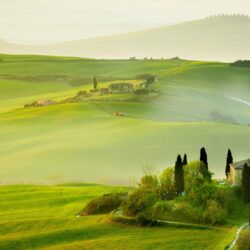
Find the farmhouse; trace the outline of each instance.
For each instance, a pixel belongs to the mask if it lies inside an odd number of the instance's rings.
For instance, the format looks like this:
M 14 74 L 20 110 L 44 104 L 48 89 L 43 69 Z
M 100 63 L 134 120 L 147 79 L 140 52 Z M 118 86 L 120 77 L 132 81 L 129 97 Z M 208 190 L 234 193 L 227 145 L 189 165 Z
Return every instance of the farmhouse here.
M 113 94 L 128 93 L 133 93 L 134 91 L 134 89 L 133 84 L 127 83 L 114 83 L 109 85 L 109 93 Z
M 99 90 L 101 94 L 108 94 L 109 92 L 109 88 L 102 88 Z
M 52 105 L 56 104 L 56 102 L 52 100 L 44 99 L 40 99 L 42 100 L 38 100 L 33 102 L 29 104 L 25 104 L 24 106 L 25 108 L 32 107 L 39 107 Z
M 245 164 L 246 164 L 250 165 L 250 157 L 249 159 L 233 163 L 230 166 L 230 174 L 228 176 L 228 181 L 231 185 L 236 186 L 240 186 L 241 184 L 242 176 L 242 172 Z
M 47 106 L 55 104 L 55 101 L 46 99 L 43 99 L 36 101 L 36 105 L 39 106 Z

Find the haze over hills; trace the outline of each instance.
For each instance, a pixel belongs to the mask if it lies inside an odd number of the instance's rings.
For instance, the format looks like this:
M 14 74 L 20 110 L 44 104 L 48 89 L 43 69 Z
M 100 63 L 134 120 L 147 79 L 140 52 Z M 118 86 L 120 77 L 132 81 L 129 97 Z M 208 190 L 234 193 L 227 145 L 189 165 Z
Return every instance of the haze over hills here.
M 198 159 L 201 146 L 206 148 L 209 158 L 209 167 L 218 179 L 224 177 L 226 153 L 230 147 L 236 161 L 248 158 L 250 145 L 250 114 L 249 110 L 250 96 L 250 68 L 232 66 L 226 63 L 189 61 L 180 59 L 164 60 L 91 60 L 82 58 L 22 55 L 0 55 L 0 173 L 0 183 L 47 182 L 47 178 L 58 176 L 74 181 L 82 179 L 87 182 L 116 183 L 128 184 L 131 177 L 139 178 L 143 173 L 144 166 L 152 166 L 156 172 L 174 164 L 178 153 L 187 153 L 189 161 Z M 91 93 L 94 74 L 98 81 L 98 88 L 105 88 L 112 83 L 123 81 L 133 82 L 144 73 L 158 76 L 157 81 L 150 88 L 152 92 L 147 95 L 127 94 L 94 94 L 80 100 L 73 98 L 80 93 Z M 30 104 L 44 99 L 58 101 L 58 104 L 38 107 L 23 108 L 25 104 Z M 117 111 L 126 114 L 122 117 L 117 116 Z
M 13 44 L 4 41 L 0 41 L 0 53 L 44 54 L 88 57 L 93 58 L 126 58 L 134 56 L 139 58 L 150 57 L 158 58 L 165 57 L 163 58 L 180 57 L 190 59 L 207 60 L 230 61 L 241 59 L 250 59 L 250 17 L 241 15 L 230 15 L 228 16 L 215 16 L 204 19 L 173 25 L 141 31 L 109 36 L 65 42 L 55 44 L 40 46 L 29 46 Z

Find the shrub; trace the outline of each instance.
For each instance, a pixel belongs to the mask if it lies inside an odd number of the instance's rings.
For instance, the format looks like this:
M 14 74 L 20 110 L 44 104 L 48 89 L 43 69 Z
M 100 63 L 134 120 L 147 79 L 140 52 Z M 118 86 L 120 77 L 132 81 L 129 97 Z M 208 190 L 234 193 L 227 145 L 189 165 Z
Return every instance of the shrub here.
M 204 210 L 203 219 L 202 221 L 205 223 L 214 224 L 220 224 L 224 223 L 227 217 L 227 211 L 221 207 L 217 201 L 213 200 L 208 200 L 207 203 L 207 207 L 205 211 Z
M 77 95 L 78 96 L 86 96 L 87 94 L 87 92 L 86 91 L 82 91 L 82 90 L 78 92 Z
M 216 192 L 214 197 L 217 202 L 218 202 L 221 207 L 226 209 L 229 210 L 230 208 L 230 204 L 231 200 L 230 200 L 233 194 L 231 190 L 219 188 L 218 189 L 217 187 Z
M 143 226 L 149 226 L 151 227 L 157 225 L 157 221 L 151 218 L 149 218 L 151 217 L 143 213 L 139 213 L 136 219 L 136 220 L 138 224 L 138 225 Z
M 204 208 L 206 207 L 206 204 L 207 200 L 212 200 L 215 198 L 217 189 L 216 186 L 209 184 L 203 184 L 205 185 L 197 186 L 196 186 L 189 192 L 188 197 L 193 204 L 197 206 L 200 206 Z
M 155 204 L 153 208 L 153 211 L 155 215 L 160 215 L 166 212 L 170 212 L 175 209 L 175 205 L 173 201 L 159 201 L 156 203 Z
M 182 201 L 182 202 L 177 203 L 175 208 L 175 212 L 182 218 L 188 218 L 195 222 L 200 222 L 201 220 L 201 213 L 199 208 L 195 207 L 193 207 L 190 203 Z
M 147 89 L 137 89 L 134 93 L 137 95 L 145 95 L 149 94 L 150 91 Z
M 143 75 L 139 75 L 135 78 L 140 79 L 146 80 L 146 84 L 147 86 L 154 83 L 156 81 L 156 77 L 154 75 L 146 74 L 141 74 Z
M 146 210 L 156 203 L 159 199 L 158 195 L 156 193 L 150 192 L 146 192 L 142 190 L 137 190 L 129 195 L 127 200 L 123 203 L 122 207 L 123 209 L 123 213 L 128 216 L 135 216 L 140 213 Z
M 81 215 L 91 215 L 108 213 L 120 207 L 125 198 L 126 198 L 127 194 L 123 193 L 114 193 L 110 194 L 106 194 L 89 202 L 80 214 Z
M 237 245 L 237 249 L 242 250 L 250 250 L 250 232 L 248 231 L 249 232 L 245 232 L 241 233 L 241 234 L 238 240 Z

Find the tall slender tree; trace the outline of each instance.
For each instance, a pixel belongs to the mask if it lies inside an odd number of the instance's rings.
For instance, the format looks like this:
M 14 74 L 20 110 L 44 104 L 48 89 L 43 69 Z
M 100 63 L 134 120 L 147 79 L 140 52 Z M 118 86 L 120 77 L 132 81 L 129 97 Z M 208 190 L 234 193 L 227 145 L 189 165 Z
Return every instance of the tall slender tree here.
M 93 86 L 96 91 L 98 84 L 98 83 L 96 79 L 96 77 L 94 77 L 93 82 Z
M 249 167 L 246 163 L 243 168 L 242 175 L 241 189 L 242 197 L 244 201 L 244 202 L 248 204 L 249 214 L 249 227 L 250 225 L 250 165 Z
M 201 148 L 200 153 L 200 161 L 203 162 L 206 167 L 207 171 L 208 169 L 208 163 L 206 150 L 203 146 L 203 148 Z
M 188 155 L 184 154 L 183 161 L 183 166 L 184 166 L 188 165 L 187 156 Z
M 175 190 L 178 195 L 180 195 L 184 190 L 184 175 L 182 159 L 180 155 L 178 155 L 175 165 L 174 178 Z
M 248 164 L 246 163 L 243 168 L 242 175 L 241 189 L 242 195 L 243 198 L 246 203 L 250 203 L 250 166 L 246 165 Z
M 226 161 L 226 169 L 225 170 L 226 176 L 227 178 L 230 173 L 230 166 L 233 162 L 233 157 L 230 149 L 228 149 L 228 151 Z

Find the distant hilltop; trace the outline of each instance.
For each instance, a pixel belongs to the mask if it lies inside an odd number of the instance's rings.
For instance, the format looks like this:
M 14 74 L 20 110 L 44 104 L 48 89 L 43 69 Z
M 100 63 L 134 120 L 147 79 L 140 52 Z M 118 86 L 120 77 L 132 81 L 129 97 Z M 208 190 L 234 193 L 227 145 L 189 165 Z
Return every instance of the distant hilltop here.
M 102 59 L 102 58 L 111 59 L 142 58 L 168 58 L 179 57 L 189 59 L 217 61 L 233 62 L 239 60 L 250 60 L 250 19 L 248 15 L 234 14 L 232 15 L 222 14 L 220 15 L 214 15 L 203 19 L 172 25 L 140 31 L 94 38 L 71 41 L 42 46 L 23 46 L 0 41 L 0 53 L 17 54 L 35 54 L 52 55 L 75 56 Z
M 224 17 L 231 18 L 249 18 L 249 17 L 248 15 L 240 14 L 220 14 L 216 15 L 211 15 L 206 18 L 220 18 Z

